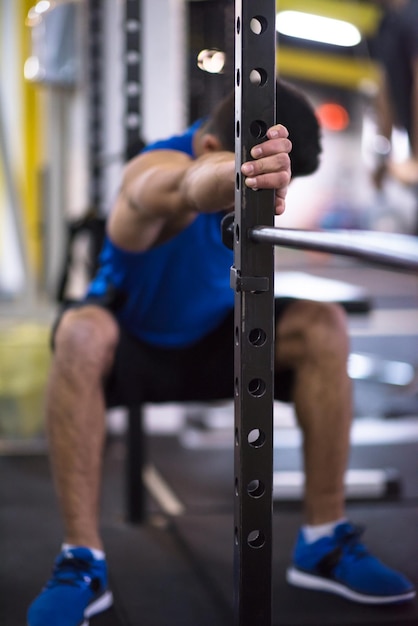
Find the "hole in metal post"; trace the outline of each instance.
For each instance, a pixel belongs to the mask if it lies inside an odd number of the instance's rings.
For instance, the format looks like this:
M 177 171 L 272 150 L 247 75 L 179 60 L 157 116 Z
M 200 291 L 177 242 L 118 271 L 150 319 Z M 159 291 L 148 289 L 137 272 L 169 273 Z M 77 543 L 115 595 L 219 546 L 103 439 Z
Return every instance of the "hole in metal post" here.
M 259 328 L 255 328 L 250 331 L 249 336 L 249 341 L 253 346 L 258 347 L 263 346 L 266 342 L 267 336 L 265 331 Z
M 268 21 L 262 16 L 255 16 L 251 19 L 250 24 L 250 28 L 253 33 L 257 35 L 259 35 L 263 33 L 267 29 Z
M 247 538 L 247 542 L 250 547 L 256 549 L 262 548 L 265 544 L 265 538 L 264 533 L 260 530 L 253 530 L 248 534 Z
M 237 325 L 235 328 L 235 343 L 238 347 L 240 339 L 239 334 L 239 328 Z
M 266 385 L 265 381 L 259 378 L 255 378 L 250 381 L 248 385 L 248 392 L 254 397 L 262 397 L 266 391 Z
M 237 69 L 236 76 L 236 82 L 237 86 L 240 86 L 240 71 L 241 70 Z
M 235 237 L 237 242 L 239 242 L 240 238 L 240 231 L 239 226 L 237 223 L 235 230 Z
M 139 31 L 140 29 L 140 23 L 139 21 L 134 19 L 130 19 L 126 24 L 126 31 L 130 33 L 135 33 Z
M 240 17 L 238 16 L 236 24 L 236 31 L 238 35 L 240 33 L 241 25 Z
M 252 429 L 249 433 L 247 438 L 248 440 L 249 445 L 250 445 L 255 448 L 259 448 L 263 446 L 266 440 L 266 436 L 264 432 L 264 431 L 261 430 L 256 428 L 257 429 Z
M 256 120 L 252 122 L 251 121 L 250 130 L 251 134 L 254 138 L 259 139 L 264 138 L 266 135 L 268 129 L 266 123 L 260 120 Z
M 265 485 L 260 480 L 256 479 L 253 479 L 247 486 L 247 492 L 249 496 L 256 499 L 262 497 L 265 493 Z
M 261 87 L 265 85 L 267 81 L 268 77 L 267 73 L 264 69 L 260 68 L 254 68 L 250 73 L 249 78 L 251 83 L 256 86 Z
M 239 138 L 240 136 L 240 124 L 239 119 L 236 124 L 236 137 Z

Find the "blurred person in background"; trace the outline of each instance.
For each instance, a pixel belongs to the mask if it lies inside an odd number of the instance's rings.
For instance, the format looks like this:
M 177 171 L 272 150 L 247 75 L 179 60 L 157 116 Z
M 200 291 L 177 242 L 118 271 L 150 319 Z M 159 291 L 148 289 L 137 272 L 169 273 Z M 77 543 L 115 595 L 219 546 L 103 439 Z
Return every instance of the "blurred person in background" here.
M 417 201 L 414 234 L 418 236 L 418 0 L 374 0 L 383 10 L 377 33 L 371 44 L 371 55 L 378 63 L 380 68 L 378 93 L 375 102 L 377 129 L 378 135 L 376 139 L 376 163 L 373 173 L 374 184 L 380 190 L 386 176 L 390 176 L 412 189 Z M 408 159 L 394 160 L 392 140 L 394 127 L 403 130 L 408 135 L 409 149 Z

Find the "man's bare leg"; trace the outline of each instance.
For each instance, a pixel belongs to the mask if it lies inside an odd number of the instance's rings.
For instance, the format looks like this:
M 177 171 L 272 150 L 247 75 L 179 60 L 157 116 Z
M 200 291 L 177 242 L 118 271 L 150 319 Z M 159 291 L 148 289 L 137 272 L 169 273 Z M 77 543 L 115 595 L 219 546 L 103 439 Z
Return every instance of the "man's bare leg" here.
M 118 335 L 118 328 L 112 316 L 102 308 L 89 306 L 68 311 L 61 320 L 55 339 L 55 348 L 47 393 L 47 423 L 52 471 L 64 524 L 65 542 L 99 549 L 103 548 L 99 532 L 99 507 L 102 461 L 102 452 L 105 433 L 105 407 L 102 386 L 102 381 L 112 362 Z
M 335 305 L 301 301 L 290 304 L 276 330 L 277 340 L 276 364 L 294 368 L 296 376 L 293 399 L 298 420 L 304 436 L 305 494 L 306 520 L 309 525 L 323 524 L 344 517 L 344 477 L 348 460 L 352 411 L 351 382 L 347 373 L 347 361 L 349 353 L 349 345 L 344 311 Z

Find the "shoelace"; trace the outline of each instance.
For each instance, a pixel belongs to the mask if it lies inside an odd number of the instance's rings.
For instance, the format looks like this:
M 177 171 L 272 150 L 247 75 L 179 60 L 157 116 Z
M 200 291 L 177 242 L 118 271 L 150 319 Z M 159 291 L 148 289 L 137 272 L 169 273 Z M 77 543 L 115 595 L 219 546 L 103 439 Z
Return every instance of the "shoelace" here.
M 318 563 L 316 569 L 321 575 L 327 577 L 331 576 L 334 569 L 340 561 L 343 555 L 354 561 L 366 557 L 368 553 L 365 547 L 359 540 L 365 529 L 361 526 L 354 525 L 344 528 L 337 536 L 338 545 L 321 559 Z
M 359 541 L 365 530 L 364 526 L 356 525 L 352 525 L 342 533 L 337 538 L 340 544 L 342 552 L 355 558 L 362 558 L 368 555 L 367 548 Z
M 89 574 L 90 564 L 87 560 L 71 556 L 62 555 L 59 558 L 54 568 L 52 577 L 47 584 L 47 588 L 52 588 L 59 585 L 82 586 L 90 586 L 94 592 L 100 588 L 100 580 L 97 578 L 92 578 Z

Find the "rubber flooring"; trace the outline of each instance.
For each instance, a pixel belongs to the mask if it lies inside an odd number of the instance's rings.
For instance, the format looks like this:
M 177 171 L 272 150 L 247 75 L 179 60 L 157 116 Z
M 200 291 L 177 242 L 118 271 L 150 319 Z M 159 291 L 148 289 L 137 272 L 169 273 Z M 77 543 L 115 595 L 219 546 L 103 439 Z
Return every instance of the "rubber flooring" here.
M 91 626 L 222 626 L 233 623 L 232 604 L 233 583 L 232 564 L 232 495 L 231 490 L 232 462 L 229 450 L 186 450 L 172 437 L 150 437 L 149 455 L 185 506 L 185 514 L 171 519 L 161 513 L 153 500 L 149 501 L 150 518 L 145 525 L 135 526 L 126 523 L 124 513 L 124 444 L 120 441 L 112 441 L 106 450 L 103 500 L 103 534 L 106 546 L 115 605 L 109 612 L 91 619 Z M 0 475 L 8 478 L 0 482 L 0 548 L 2 557 L 0 561 L 0 625 L 24 626 L 26 607 L 46 580 L 61 539 L 61 530 L 46 456 L 0 457 Z M 273 626 L 315 626 L 418 625 L 418 605 L 416 601 L 402 607 L 371 607 L 356 605 L 334 596 L 290 588 L 285 581 L 285 574 L 296 533 L 302 518 L 300 504 L 279 503 L 274 512 L 273 593 Z M 350 519 L 366 526 L 365 539 L 369 548 L 394 567 L 400 569 L 418 585 L 418 543 L 416 539 L 418 516 L 418 473 L 414 444 L 400 446 L 372 447 L 363 446 L 355 450 L 353 462 L 367 466 L 380 462 L 381 466 L 394 465 L 402 458 L 404 488 L 400 499 L 390 502 L 354 502 L 347 505 Z M 291 450 L 281 457 L 282 466 L 297 467 L 297 455 Z

